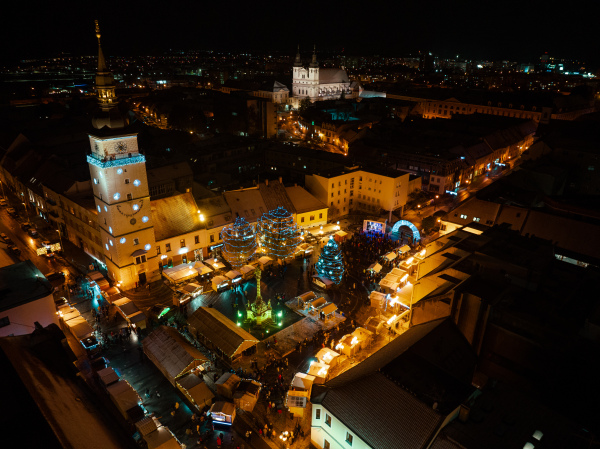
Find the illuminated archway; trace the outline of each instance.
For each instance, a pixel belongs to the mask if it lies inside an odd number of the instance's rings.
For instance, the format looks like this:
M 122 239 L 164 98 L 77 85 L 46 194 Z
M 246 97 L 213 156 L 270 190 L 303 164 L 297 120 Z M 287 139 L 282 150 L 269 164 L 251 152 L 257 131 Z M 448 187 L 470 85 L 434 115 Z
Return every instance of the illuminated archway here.
M 420 241 L 420 234 L 418 230 L 414 224 L 409 221 L 405 220 L 400 220 L 394 224 L 392 229 L 392 233 L 399 233 L 400 227 L 405 226 L 409 228 L 412 232 L 413 236 L 413 242 Z

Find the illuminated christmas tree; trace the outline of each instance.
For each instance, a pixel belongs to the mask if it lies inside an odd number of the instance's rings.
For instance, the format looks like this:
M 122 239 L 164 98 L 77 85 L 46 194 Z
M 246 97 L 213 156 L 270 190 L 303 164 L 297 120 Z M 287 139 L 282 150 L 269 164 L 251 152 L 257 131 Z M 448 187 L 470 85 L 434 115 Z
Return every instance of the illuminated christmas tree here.
M 316 270 L 320 276 L 329 279 L 337 285 L 341 282 L 344 272 L 344 264 L 341 250 L 332 235 L 322 251 L 318 261 L 315 265 Z
M 273 258 L 280 259 L 285 259 L 294 255 L 297 247 L 301 240 L 300 236 L 301 234 L 299 227 L 295 222 L 292 214 L 281 206 L 262 215 L 257 222 L 257 232 L 259 236 L 259 242 L 265 254 Z
M 226 226 L 222 229 L 221 235 L 223 242 L 223 247 L 222 254 L 225 259 L 235 270 L 245 264 L 248 259 L 253 255 L 257 247 L 256 236 L 253 228 L 244 218 L 238 217 L 233 224 Z

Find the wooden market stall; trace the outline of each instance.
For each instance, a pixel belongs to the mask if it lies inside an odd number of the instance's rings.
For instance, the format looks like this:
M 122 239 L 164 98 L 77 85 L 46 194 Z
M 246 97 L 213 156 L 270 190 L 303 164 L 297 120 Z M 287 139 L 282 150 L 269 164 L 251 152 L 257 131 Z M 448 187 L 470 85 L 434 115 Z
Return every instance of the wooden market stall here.
M 180 443 L 168 427 L 162 425 L 158 419 L 153 414 L 145 417 L 136 423 L 135 426 L 140 436 L 145 442 L 148 449 L 181 449 L 182 447 Z
M 226 290 L 230 288 L 231 283 L 229 278 L 225 277 L 226 276 L 216 275 L 218 276 L 214 276 L 211 280 L 212 287 L 215 292 L 221 292 Z
M 319 315 L 318 315 L 320 319 L 325 320 L 326 320 L 335 316 L 335 312 L 336 312 L 338 308 L 337 307 L 334 303 L 326 303 L 326 304 L 320 307 L 319 307 L 318 311 Z
M 266 270 L 264 269 L 273 264 L 273 259 L 267 256 L 263 256 L 258 259 L 258 263 L 261 270 Z
M 108 367 L 101 370 L 97 371 L 96 375 L 97 375 L 101 385 L 105 388 L 119 381 L 120 379 L 118 375 L 112 367 Z
M 120 380 L 106 387 L 107 391 L 111 400 L 125 419 L 129 419 L 128 412 L 133 409 L 139 406 L 142 402 L 141 398 L 133 387 L 125 380 Z
M 226 372 L 215 382 L 215 386 L 218 394 L 229 399 L 233 399 L 233 394 L 235 390 L 241 381 L 241 379 L 234 373 Z
M 162 270 L 162 274 L 170 284 L 178 284 L 185 281 L 196 277 L 200 273 L 194 267 L 194 262 L 189 263 L 177 265 L 171 268 L 166 268 Z
M 218 401 L 211 406 L 210 411 L 213 421 L 213 425 L 224 425 L 231 426 L 235 418 L 236 412 L 235 406 L 232 402 Z
M 206 407 L 209 407 L 212 403 L 215 396 L 210 390 L 204 381 L 196 373 L 189 373 L 175 380 L 178 388 L 185 395 L 187 399 L 201 411 Z
M 242 281 L 243 277 L 241 273 L 239 271 L 235 270 L 231 270 L 225 274 L 225 278 L 226 276 L 230 281 L 231 285 L 236 285 L 240 283 Z
M 330 366 L 328 364 L 324 364 L 319 362 L 312 361 L 310 365 L 307 374 L 315 377 L 314 383 L 320 384 L 321 383 L 325 383 L 327 379 Z
M 337 364 L 339 360 L 340 354 L 328 348 L 321 348 L 316 355 L 319 362 L 325 364 L 329 365 L 333 368 Z
M 372 341 L 372 331 L 359 327 L 354 330 L 354 333 L 345 335 L 335 347 L 336 350 L 349 357 L 355 356 L 359 351 L 369 346 Z
M 261 384 L 253 380 L 241 380 L 233 395 L 233 400 L 236 407 L 248 412 L 252 412 L 258 400 L 261 388 Z
M 239 270 L 241 273 L 244 280 L 248 280 L 253 278 L 254 276 L 254 272 L 256 269 L 254 266 L 250 265 L 243 265 Z

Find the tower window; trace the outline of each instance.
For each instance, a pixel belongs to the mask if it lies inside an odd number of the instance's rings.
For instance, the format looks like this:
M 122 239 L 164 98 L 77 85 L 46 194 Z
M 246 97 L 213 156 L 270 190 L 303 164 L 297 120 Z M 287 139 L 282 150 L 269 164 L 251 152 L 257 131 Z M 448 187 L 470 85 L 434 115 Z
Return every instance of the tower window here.
M 180 242 L 180 248 L 184 248 L 185 246 L 185 239 L 181 239 Z
M 166 252 L 172 251 L 171 250 L 171 245 L 170 243 L 166 243 L 165 248 L 166 248 Z
M 139 245 L 139 240 L 138 238 L 134 238 L 133 241 L 133 245 Z
M 132 200 L 132 195 L 133 194 L 129 193 L 127 195 L 127 200 Z
M 128 178 L 125 179 L 125 184 L 129 184 L 130 183 L 130 179 Z

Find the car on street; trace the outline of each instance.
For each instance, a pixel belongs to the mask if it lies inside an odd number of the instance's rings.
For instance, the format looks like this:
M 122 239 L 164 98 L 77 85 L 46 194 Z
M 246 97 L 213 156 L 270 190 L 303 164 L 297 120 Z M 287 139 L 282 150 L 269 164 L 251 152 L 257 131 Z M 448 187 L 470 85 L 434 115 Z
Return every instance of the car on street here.
M 7 201 L 3 198 L 1 199 L 0 200 L 0 206 L 5 206 L 7 205 Z
M 36 229 L 34 228 L 29 228 L 27 231 L 28 235 L 33 238 L 35 238 L 39 237 L 39 235 Z
M 65 278 L 65 274 L 61 271 L 51 271 L 45 275 L 48 281 L 63 281 L 64 283 Z
M 17 215 L 16 210 L 13 208 L 8 208 L 7 210 L 8 214 L 12 216 L 12 217 L 16 217 Z
M 2 238 L 5 242 L 8 237 L 5 233 L 0 233 L 0 238 Z
M 32 227 L 31 223 L 27 222 L 21 224 L 21 228 L 23 231 L 27 231 Z
M 15 245 L 9 244 L 7 247 L 7 251 L 12 254 L 16 256 L 18 256 L 21 254 L 21 250 L 16 247 Z

